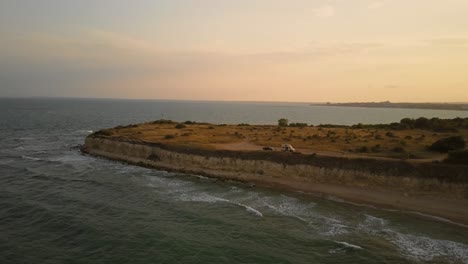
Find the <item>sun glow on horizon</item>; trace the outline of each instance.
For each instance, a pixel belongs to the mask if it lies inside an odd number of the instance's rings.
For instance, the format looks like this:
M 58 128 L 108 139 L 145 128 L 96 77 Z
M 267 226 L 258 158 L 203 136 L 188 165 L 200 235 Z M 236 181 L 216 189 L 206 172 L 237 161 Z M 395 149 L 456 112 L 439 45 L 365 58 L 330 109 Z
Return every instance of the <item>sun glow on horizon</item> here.
M 124 1 L 68 1 L 48 0 L 39 2 L 20 0 L 0 2 L 0 96 L 54 96 L 249 101 L 345 102 L 349 101 L 442 102 L 468 101 L 468 2 L 457 0 L 374 1 L 370 0 L 343 1 L 307 0 L 286 1 L 247 0 L 233 1 Z

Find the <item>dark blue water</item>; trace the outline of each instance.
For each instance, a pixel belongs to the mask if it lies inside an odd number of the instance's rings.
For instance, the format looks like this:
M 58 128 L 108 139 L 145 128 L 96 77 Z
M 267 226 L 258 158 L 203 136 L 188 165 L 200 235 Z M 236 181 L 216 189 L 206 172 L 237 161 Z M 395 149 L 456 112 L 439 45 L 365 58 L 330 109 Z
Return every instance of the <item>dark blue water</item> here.
M 394 212 L 348 204 L 332 197 L 325 199 L 299 193 L 289 193 L 251 187 L 231 182 L 220 182 L 195 176 L 176 174 L 136 167 L 82 155 L 73 146 L 80 144 L 91 131 L 106 127 L 165 118 L 183 121 L 190 120 L 224 123 L 275 123 L 278 118 L 285 117 L 294 122 L 323 123 L 381 123 L 397 121 L 406 116 L 413 117 L 466 117 L 468 112 L 415 110 L 312 107 L 305 104 L 278 104 L 105 100 L 37 99 L 0 99 L 0 263 L 421 263 L 468 263 L 468 228 L 404 212 Z

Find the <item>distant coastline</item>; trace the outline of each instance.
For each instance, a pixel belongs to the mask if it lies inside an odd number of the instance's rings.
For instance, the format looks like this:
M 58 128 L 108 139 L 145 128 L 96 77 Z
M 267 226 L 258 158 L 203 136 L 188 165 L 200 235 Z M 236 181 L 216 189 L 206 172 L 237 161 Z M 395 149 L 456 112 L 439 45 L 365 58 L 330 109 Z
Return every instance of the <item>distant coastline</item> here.
M 377 108 L 393 108 L 414 109 L 421 109 L 444 110 L 451 110 L 464 111 L 468 111 L 468 103 L 394 103 L 387 101 L 383 102 L 361 102 L 339 103 L 309 104 L 315 106 L 331 106 L 354 107 Z

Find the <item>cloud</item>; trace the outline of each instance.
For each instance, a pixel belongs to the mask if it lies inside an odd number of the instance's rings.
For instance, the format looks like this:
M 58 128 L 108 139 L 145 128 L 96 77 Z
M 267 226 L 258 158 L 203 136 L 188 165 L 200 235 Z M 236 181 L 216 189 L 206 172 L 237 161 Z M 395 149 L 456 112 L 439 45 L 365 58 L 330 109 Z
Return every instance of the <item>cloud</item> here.
M 377 9 L 383 7 L 385 3 L 382 1 L 377 1 L 370 3 L 368 6 L 369 9 Z
M 438 46 L 451 47 L 468 47 L 468 37 L 441 37 L 439 38 L 435 38 L 427 40 L 426 41 L 427 44 Z
M 324 5 L 322 6 L 315 9 L 314 8 L 314 12 L 315 16 L 324 18 L 329 17 L 330 17 L 334 16 L 336 12 L 334 7 L 330 5 Z

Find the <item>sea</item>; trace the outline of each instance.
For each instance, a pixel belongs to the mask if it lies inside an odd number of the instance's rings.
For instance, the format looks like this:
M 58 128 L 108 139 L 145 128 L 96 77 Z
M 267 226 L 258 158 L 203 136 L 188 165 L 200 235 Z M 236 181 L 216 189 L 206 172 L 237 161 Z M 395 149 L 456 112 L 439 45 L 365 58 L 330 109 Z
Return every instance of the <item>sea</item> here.
M 366 205 L 352 204 L 335 197 L 318 197 L 311 194 L 273 190 L 227 181 L 219 181 L 196 175 L 187 175 L 139 167 L 81 154 L 77 147 L 93 131 L 119 125 L 165 119 L 226 123 L 275 124 L 279 118 L 286 118 L 293 122 L 304 122 L 315 125 L 326 124 L 385 123 L 396 122 L 405 117 L 438 117 L 443 118 L 468 117 L 468 112 L 452 111 L 404 109 L 380 109 L 315 106 L 304 103 L 216 102 L 190 101 L 28 98 L 23 99 L 3 98 L 0 102 L 0 264 L 108 263 L 468 263 L 468 227 L 442 219 L 407 211 L 385 210 Z

